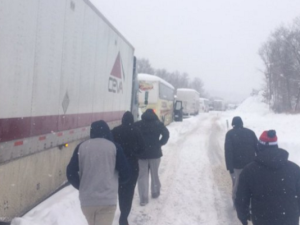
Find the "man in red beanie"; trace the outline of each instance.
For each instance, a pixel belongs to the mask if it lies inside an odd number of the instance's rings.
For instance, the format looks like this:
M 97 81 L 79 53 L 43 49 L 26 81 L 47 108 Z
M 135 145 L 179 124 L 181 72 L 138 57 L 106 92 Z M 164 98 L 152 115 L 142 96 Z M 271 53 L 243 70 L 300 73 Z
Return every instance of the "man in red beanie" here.
M 244 168 L 240 176 L 235 203 L 238 217 L 243 225 L 247 225 L 247 222 L 250 218 L 250 206 L 251 204 L 252 220 L 254 225 L 299 225 L 300 201 L 300 167 L 294 163 L 288 160 L 288 153 L 286 150 L 278 148 L 277 139 L 275 130 L 269 130 L 262 133 L 258 142 L 258 154 L 255 158 L 255 160 Z
M 233 129 L 229 130 L 226 135 L 225 142 L 225 157 L 227 170 L 229 171 L 231 176 L 233 185 L 232 192 L 233 203 L 234 202 L 236 193 L 237 185 L 239 180 L 239 176 L 243 168 L 248 164 L 254 160 L 255 154 L 257 150 L 257 138 L 254 132 L 247 128 L 243 127 L 243 122 L 240 116 L 235 116 L 232 121 L 232 125 Z

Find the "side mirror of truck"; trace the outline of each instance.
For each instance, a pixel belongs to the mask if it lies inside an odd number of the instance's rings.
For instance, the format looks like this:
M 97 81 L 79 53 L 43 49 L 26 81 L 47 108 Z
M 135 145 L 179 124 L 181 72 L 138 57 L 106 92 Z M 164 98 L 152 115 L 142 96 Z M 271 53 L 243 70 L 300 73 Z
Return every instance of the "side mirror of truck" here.
M 148 105 L 149 92 L 147 90 L 145 93 L 145 97 L 144 104 L 147 105 Z

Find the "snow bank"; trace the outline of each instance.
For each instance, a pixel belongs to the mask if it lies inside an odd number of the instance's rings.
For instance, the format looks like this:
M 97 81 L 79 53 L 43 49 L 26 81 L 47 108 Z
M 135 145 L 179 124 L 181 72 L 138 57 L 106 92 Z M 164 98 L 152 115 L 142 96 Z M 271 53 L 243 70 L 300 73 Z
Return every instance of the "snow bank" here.
M 13 225 L 78 225 L 87 225 L 86 219 L 82 213 L 80 206 L 78 192 L 77 190 L 70 186 L 68 186 L 46 200 L 26 214 L 23 218 L 16 218 L 10 223 Z
M 236 112 L 243 113 L 251 113 L 266 114 L 270 113 L 269 106 L 265 103 L 263 101 L 262 91 L 258 95 L 254 96 L 252 96 L 244 100 L 241 105 L 237 107 Z

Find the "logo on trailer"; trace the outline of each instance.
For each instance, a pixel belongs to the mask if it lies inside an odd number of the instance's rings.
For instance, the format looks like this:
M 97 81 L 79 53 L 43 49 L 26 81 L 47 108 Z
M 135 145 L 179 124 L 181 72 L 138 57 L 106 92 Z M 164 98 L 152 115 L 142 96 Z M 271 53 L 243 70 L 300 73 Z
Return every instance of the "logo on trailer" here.
M 121 57 L 119 52 L 116 59 L 113 67 L 108 81 L 108 91 L 114 93 L 123 93 L 123 80 L 125 80 L 125 74 L 123 68 Z

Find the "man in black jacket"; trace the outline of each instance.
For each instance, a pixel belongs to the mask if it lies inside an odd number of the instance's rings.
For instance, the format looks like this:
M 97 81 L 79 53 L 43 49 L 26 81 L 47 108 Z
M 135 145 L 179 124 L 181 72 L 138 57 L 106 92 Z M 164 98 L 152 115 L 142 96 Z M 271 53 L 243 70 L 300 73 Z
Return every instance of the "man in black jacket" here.
M 229 171 L 232 179 L 233 184 L 232 195 L 233 201 L 234 203 L 236 192 L 237 187 L 239 180 L 239 176 L 243 168 L 248 164 L 254 160 L 256 149 L 257 151 L 257 138 L 254 132 L 251 130 L 243 127 L 243 122 L 241 118 L 237 116 L 233 118 L 232 123 L 233 129 L 227 132 L 225 140 L 225 157 L 227 170 Z
M 241 173 L 235 202 L 238 216 L 243 225 L 247 225 L 247 221 L 250 217 L 250 211 L 249 207 L 251 204 L 252 220 L 254 225 L 299 225 L 300 199 L 300 169 L 298 165 L 288 160 L 288 152 L 282 149 L 278 148 L 276 132 L 273 130 L 268 131 L 264 131 L 260 137 L 258 145 L 258 154 L 253 162 L 246 166 Z
M 158 170 L 160 162 L 160 158 L 162 157 L 162 153 L 161 146 L 165 145 L 169 138 L 169 132 L 162 122 L 160 122 L 157 116 L 152 109 L 148 109 L 143 113 L 141 121 L 136 122 L 136 126 L 141 130 L 145 143 L 145 150 L 139 157 L 139 168 L 140 170 L 138 180 L 138 187 L 140 199 L 140 205 L 143 206 L 148 203 L 149 175 L 149 170 L 151 174 L 151 190 L 152 198 L 157 198 L 160 194 L 160 190 L 161 186 L 158 174 Z
M 123 184 L 119 183 L 119 190 L 118 188 L 119 196 L 119 205 L 121 213 L 119 220 L 119 225 L 128 225 L 128 221 L 127 219 L 131 210 L 132 202 L 134 194 L 134 190 L 136 185 L 139 172 L 138 159 L 138 155 L 142 154 L 145 148 L 144 142 L 143 138 L 139 129 L 133 126 L 134 122 L 133 116 L 131 112 L 127 111 L 123 116 L 121 126 L 115 127 L 112 131 L 113 136 L 116 143 L 120 144 L 123 149 L 128 162 L 131 168 L 131 178 L 127 183 Z

